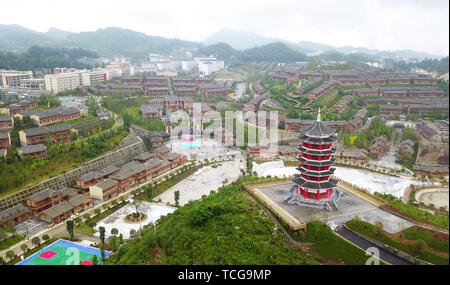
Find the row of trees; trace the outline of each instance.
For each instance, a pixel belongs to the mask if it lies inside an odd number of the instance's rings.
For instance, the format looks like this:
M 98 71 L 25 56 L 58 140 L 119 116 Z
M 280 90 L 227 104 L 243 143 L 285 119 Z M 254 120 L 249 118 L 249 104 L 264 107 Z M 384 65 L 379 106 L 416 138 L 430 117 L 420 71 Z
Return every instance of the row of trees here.
M 93 66 L 80 62 L 79 59 L 83 57 L 94 58 L 99 56 L 93 51 L 78 48 L 74 49 L 58 48 L 50 48 L 46 47 L 32 46 L 25 53 L 21 54 L 0 51 L 0 69 L 25 70 L 34 70 L 47 68 L 48 69 L 52 69 L 56 67 L 74 67 L 79 69 L 92 68 Z

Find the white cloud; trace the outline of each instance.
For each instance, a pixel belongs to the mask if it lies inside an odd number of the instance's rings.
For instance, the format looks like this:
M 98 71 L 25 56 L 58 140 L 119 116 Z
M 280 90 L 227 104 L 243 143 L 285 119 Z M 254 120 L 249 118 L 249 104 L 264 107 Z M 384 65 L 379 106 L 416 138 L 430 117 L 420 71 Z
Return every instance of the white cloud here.
M 75 32 L 90 31 L 110 26 L 126 28 L 154 35 L 200 41 L 221 28 L 249 31 L 276 38 L 281 38 L 296 42 L 303 40 L 319 42 L 339 46 L 349 45 L 380 49 L 411 49 L 438 54 L 448 54 L 449 38 L 449 2 L 445 0 L 347 0 L 343 1 L 325 0 L 305 1 L 283 0 L 232 0 L 222 1 L 194 0 L 190 1 L 158 0 L 147 1 L 131 0 L 124 1 L 114 0 L 104 1 L 82 0 L 73 1 L 49 0 L 2 0 L 0 24 L 19 24 L 40 31 L 46 31 L 50 26 Z

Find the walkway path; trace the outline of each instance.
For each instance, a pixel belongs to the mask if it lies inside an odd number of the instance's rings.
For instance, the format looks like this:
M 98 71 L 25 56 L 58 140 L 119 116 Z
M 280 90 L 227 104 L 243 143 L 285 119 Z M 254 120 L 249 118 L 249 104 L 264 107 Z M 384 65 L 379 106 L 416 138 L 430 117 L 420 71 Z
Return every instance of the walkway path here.
M 410 265 L 412 264 L 403 259 L 389 252 L 384 249 L 378 247 L 374 244 L 364 239 L 353 233 L 344 227 L 339 227 L 336 231 L 337 235 L 345 239 L 365 251 L 371 247 L 377 248 L 379 252 L 379 258 L 384 261 L 393 265 Z

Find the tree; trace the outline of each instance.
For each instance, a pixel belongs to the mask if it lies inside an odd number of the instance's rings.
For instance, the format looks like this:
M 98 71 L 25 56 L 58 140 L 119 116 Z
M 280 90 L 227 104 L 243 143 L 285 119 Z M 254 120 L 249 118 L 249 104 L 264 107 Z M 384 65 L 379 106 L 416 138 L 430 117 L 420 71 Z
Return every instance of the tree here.
M 75 224 L 79 225 L 82 221 L 80 217 L 78 217 L 74 219 Z
M 98 263 L 98 259 L 96 254 L 93 255 L 92 263 L 93 265 L 97 265 Z
M 105 236 L 105 228 L 103 227 L 99 227 L 99 236 L 102 243 L 103 244 L 104 244 Z
M 152 197 L 153 191 L 153 186 L 151 185 L 147 187 L 146 190 L 146 194 L 149 200 L 150 199 L 151 201 Z
M 25 244 L 22 244 L 20 247 L 23 252 L 24 254 L 28 248 L 29 247 Z
M 117 237 L 113 236 L 112 238 L 111 236 L 110 242 L 109 242 L 111 250 L 115 253 L 117 252 L 119 245 L 119 240 L 118 242 Z
M 427 245 L 425 241 L 421 239 L 417 239 L 419 240 L 415 240 L 412 244 L 411 243 L 413 251 L 415 256 L 420 257 L 427 249 Z
M 96 215 L 99 215 L 101 212 L 102 211 L 98 208 L 97 207 L 94 211 Z
M 382 237 L 383 233 L 383 224 L 381 222 L 377 222 L 376 224 L 375 231 L 375 236 L 379 238 Z
M 68 233 L 69 233 L 71 241 L 73 239 L 74 231 L 73 232 L 74 228 L 74 222 L 71 220 L 67 220 L 66 223 L 66 228 Z
M 36 237 L 33 237 L 31 241 L 33 245 L 38 246 L 40 245 L 40 239 L 37 235 Z
M 111 234 L 115 236 L 116 235 L 119 233 L 117 228 L 112 228 L 111 230 Z
M 180 194 L 178 190 L 174 192 L 175 204 L 177 206 L 179 206 L 179 202 Z
M 131 237 L 135 235 L 136 234 L 136 230 L 132 229 L 130 231 L 130 235 Z
M 49 240 L 50 239 L 49 235 L 46 234 L 42 236 L 43 241 L 45 242 Z
M 4 259 L 0 256 L 0 265 L 6 265 L 6 263 Z
M 105 256 L 104 245 L 102 245 L 104 244 L 100 245 L 101 255 L 101 260 L 104 261 L 105 260 Z
M 6 255 L 6 257 L 10 260 L 14 259 L 16 257 L 16 253 L 15 255 L 14 251 L 10 250 L 8 250 L 5 255 Z

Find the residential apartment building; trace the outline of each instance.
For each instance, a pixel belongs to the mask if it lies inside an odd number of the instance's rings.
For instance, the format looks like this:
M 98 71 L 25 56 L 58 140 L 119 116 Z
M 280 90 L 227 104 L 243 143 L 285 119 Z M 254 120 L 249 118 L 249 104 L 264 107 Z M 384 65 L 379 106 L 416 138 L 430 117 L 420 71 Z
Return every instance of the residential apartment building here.
M 20 81 L 23 79 L 32 79 L 33 75 L 32 71 L 24 71 L 8 70 L 0 69 L 0 88 L 20 88 Z

